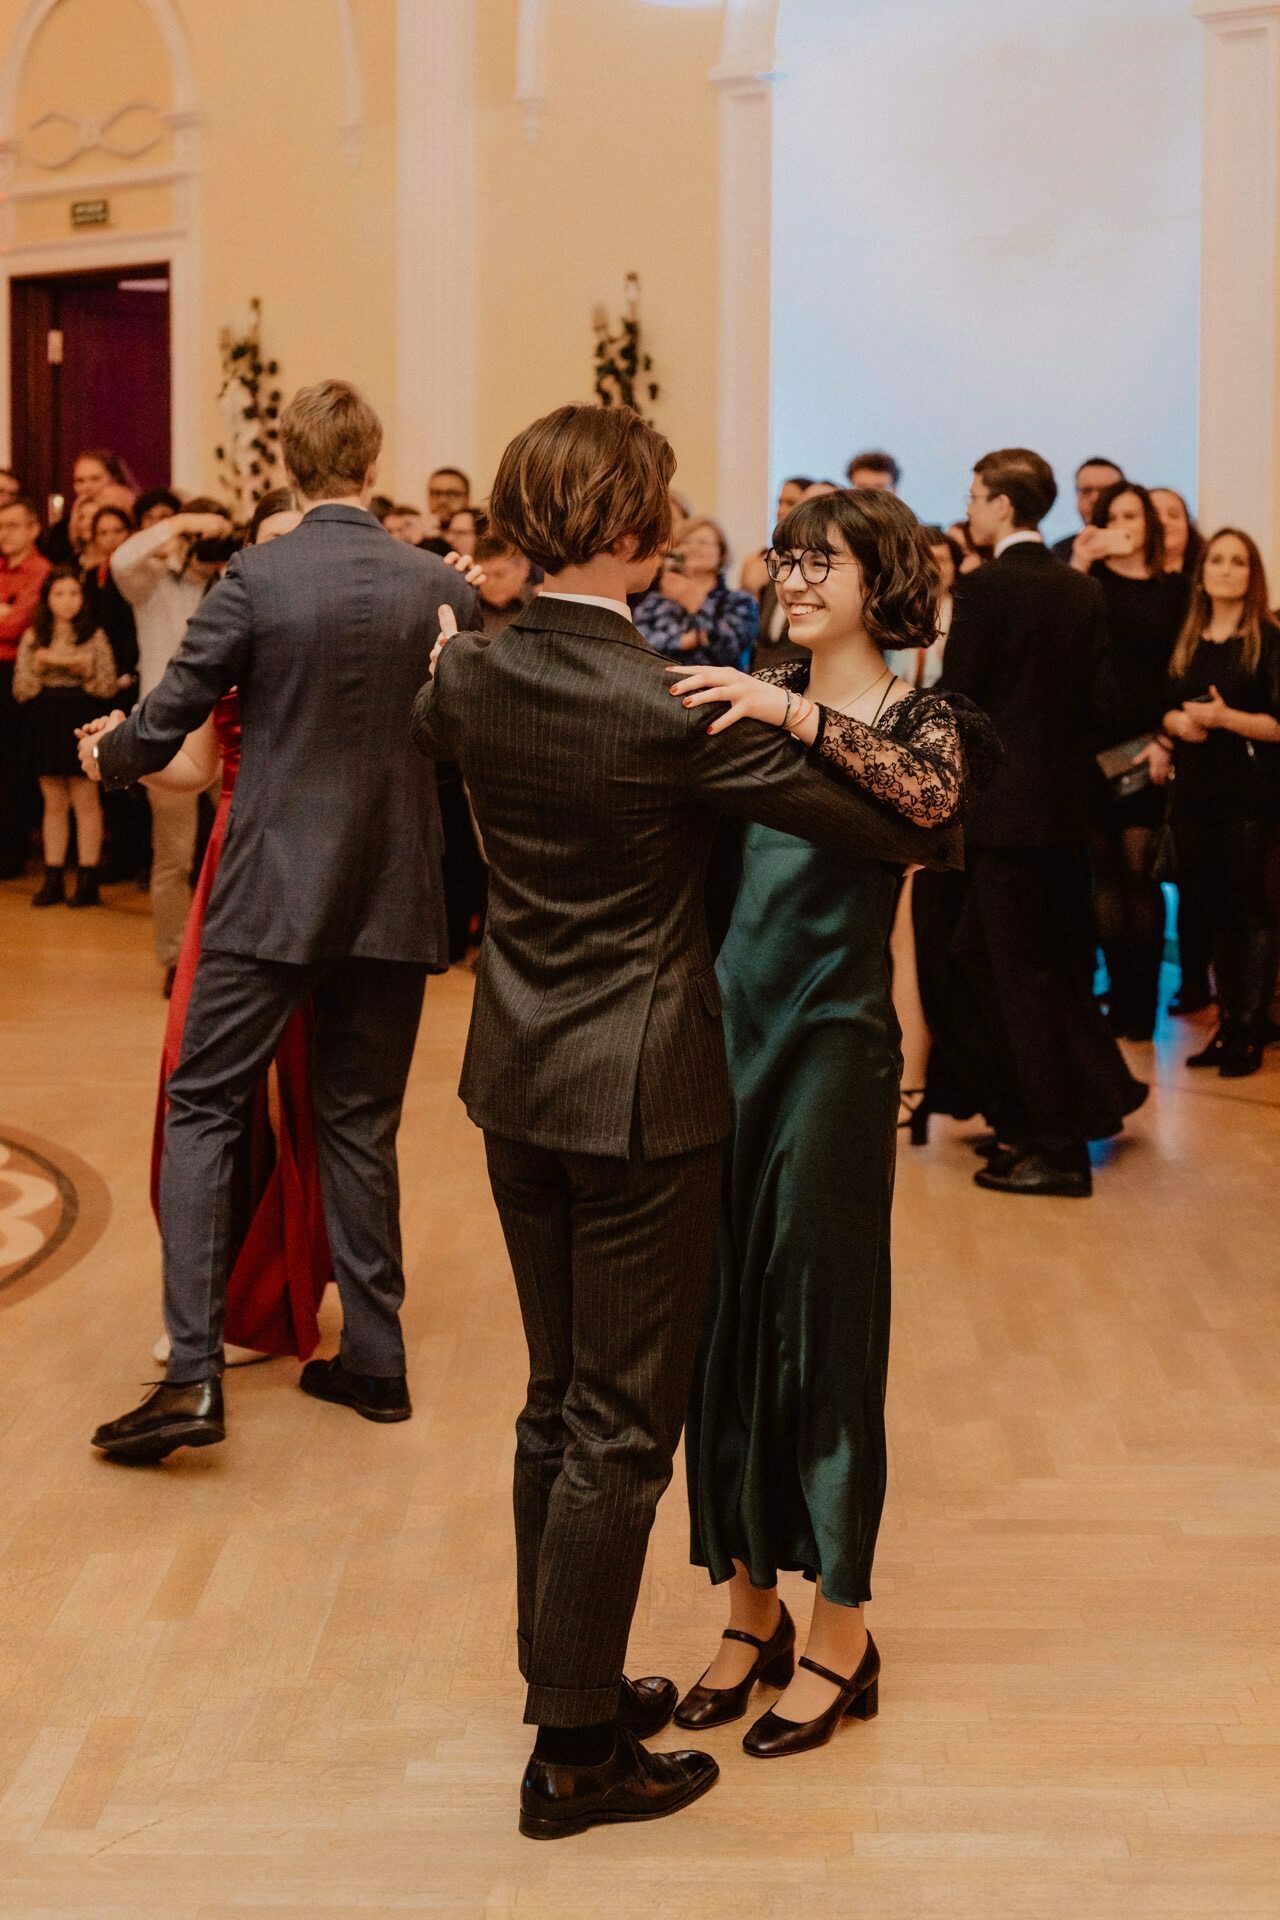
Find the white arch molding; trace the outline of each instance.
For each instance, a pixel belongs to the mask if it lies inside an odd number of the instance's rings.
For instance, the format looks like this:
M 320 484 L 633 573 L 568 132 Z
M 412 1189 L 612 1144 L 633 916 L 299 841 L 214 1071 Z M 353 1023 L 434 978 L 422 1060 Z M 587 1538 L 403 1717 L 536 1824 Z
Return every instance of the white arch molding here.
M 204 464 L 197 442 L 200 422 L 199 363 L 200 166 L 199 123 L 188 31 L 172 0 L 138 0 L 158 30 L 168 59 L 174 107 L 162 116 L 174 136 L 172 164 L 140 173 L 122 170 L 76 178 L 75 191 L 84 195 L 104 194 L 131 183 L 172 186 L 174 222 L 169 228 L 118 234 L 101 230 L 19 248 L 13 238 L 13 204 L 20 199 L 68 195 L 66 182 L 13 185 L 18 153 L 17 105 L 25 66 L 43 24 L 70 0 L 29 0 L 8 44 L 0 74 L 0 444 L 10 445 L 10 279 L 44 273 L 53 274 L 97 267 L 126 268 L 167 258 L 170 274 L 172 472 L 175 485 L 198 488 Z
M 719 318 L 717 508 L 736 552 L 756 551 L 766 530 L 771 502 L 770 449 L 773 87 L 778 76 L 776 45 L 781 0 L 726 0 L 720 60 L 709 78 L 719 93 L 720 149 Z

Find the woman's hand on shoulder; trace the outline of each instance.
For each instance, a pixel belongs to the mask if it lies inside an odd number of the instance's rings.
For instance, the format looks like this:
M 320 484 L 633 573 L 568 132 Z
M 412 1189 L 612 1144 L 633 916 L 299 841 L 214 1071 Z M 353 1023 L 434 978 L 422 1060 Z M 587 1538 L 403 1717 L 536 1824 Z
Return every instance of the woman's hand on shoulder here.
M 458 631 L 456 617 L 451 606 L 446 604 L 441 606 L 438 616 L 439 634 L 429 659 L 429 675 L 433 678 L 439 657 L 449 640 L 457 635 Z
M 711 734 L 719 733 L 743 718 L 750 718 L 780 728 L 797 707 L 797 696 L 783 688 L 730 667 L 702 666 L 695 667 L 673 666 L 666 669 L 673 681 L 669 690 L 673 697 L 679 697 L 686 709 L 711 704 L 727 704 L 729 709 L 706 729 Z

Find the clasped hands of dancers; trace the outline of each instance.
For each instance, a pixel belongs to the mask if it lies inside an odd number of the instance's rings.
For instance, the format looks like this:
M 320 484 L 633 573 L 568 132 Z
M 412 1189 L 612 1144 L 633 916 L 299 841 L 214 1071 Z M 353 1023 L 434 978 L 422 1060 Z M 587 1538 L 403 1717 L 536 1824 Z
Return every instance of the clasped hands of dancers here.
M 957 866 L 970 741 L 989 749 L 978 710 L 900 683 L 881 655 L 935 636 L 937 575 L 912 513 L 890 494 L 856 491 L 802 502 L 777 529 L 768 562 L 804 660 L 753 678 L 728 669 L 666 667 L 632 628 L 627 597 L 646 588 L 670 539 L 671 447 L 629 410 L 566 406 L 518 435 L 504 455 L 490 497 L 493 527 L 546 573 L 545 590 L 493 641 L 473 631 L 475 598 L 457 570 L 388 538 L 368 511 L 382 429 L 360 394 L 335 381 L 297 394 L 282 418 L 283 455 L 305 513 L 295 531 L 243 551 L 201 606 L 161 683 L 126 722 L 117 717 L 81 742 L 85 768 L 114 788 L 169 768 L 217 714 L 228 774 L 167 1070 L 158 1188 L 169 1355 L 164 1383 L 93 1437 L 102 1453 L 136 1461 L 222 1440 L 224 1339 L 305 1356 L 315 1344 L 316 1283 L 333 1272 L 345 1319 L 339 1355 L 304 1367 L 303 1389 L 377 1421 L 408 1418 L 395 1140 L 427 975 L 448 966 L 432 760 L 461 767 L 491 870 L 488 919 L 460 1092 L 484 1145 L 529 1347 L 528 1396 L 516 1422 L 517 1653 L 536 1741 L 520 1793 L 520 1831 L 540 1839 L 676 1812 L 716 1782 L 712 1755 L 643 1746 L 669 1722 L 700 1730 L 744 1718 L 757 1683 L 786 1689 L 742 1742 L 758 1758 L 802 1752 L 877 1710 L 879 1657 L 862 1618 L 884 1493 L 890 1215 L 900 1067 L 885 948 L 904 869 Z M 712 1665 L 683 1699 L 667 1678 L 625 1679 L 624 1660 L 651 1527 L 685 1421 L 694 1561 L 728 1589 L 729 1625 Z M 274 1060 L 281 1084 L 276 1164 L 245 1174 L 257 1095 Z M 706 907 L 712 852 L 741 869 L 717 963 Z M 816 1583 L 805 1658 L 776 1585 L 784 1569 Z M 292 1177 L 270 1207 L 259 1204 L 284 1155 Z

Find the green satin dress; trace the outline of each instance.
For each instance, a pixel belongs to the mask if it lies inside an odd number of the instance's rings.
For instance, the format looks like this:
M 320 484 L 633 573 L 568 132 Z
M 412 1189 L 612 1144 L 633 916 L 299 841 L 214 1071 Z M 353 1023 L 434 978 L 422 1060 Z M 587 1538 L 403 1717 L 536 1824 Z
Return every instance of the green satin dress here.
M 900 1032 L 892 1001 L 888 946 L 902 875 L 886 865 L 855 862 L 773 829 L 753 824 L 747 831 L 741 888 L 718 964 L 735 1118 L 727 1157 L 716 1282 L 685 1435 L 694 1561 L 720 1583 L 744 1563 L 754 1584 L 768 1589 L 782 1570 L 820 1577 L 826 1598 L 853 1607 L 867 1600 L 886 1483 L 885 1399 L 890 1329 L 890 1237 L 901 1069 Z M 883 731 L 905 743 L 938 709 L 936 696 L 917 694 L 887 716 Z

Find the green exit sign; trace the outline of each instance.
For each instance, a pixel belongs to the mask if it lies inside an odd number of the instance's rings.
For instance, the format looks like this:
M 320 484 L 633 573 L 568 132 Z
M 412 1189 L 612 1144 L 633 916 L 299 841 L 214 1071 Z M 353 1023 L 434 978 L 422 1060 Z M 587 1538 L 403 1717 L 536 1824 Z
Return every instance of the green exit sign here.
M 107 225 L 109 218 L 109 202 L 104 198 L 74 202 L 71 206 L 71 223 L 75 228 Z

